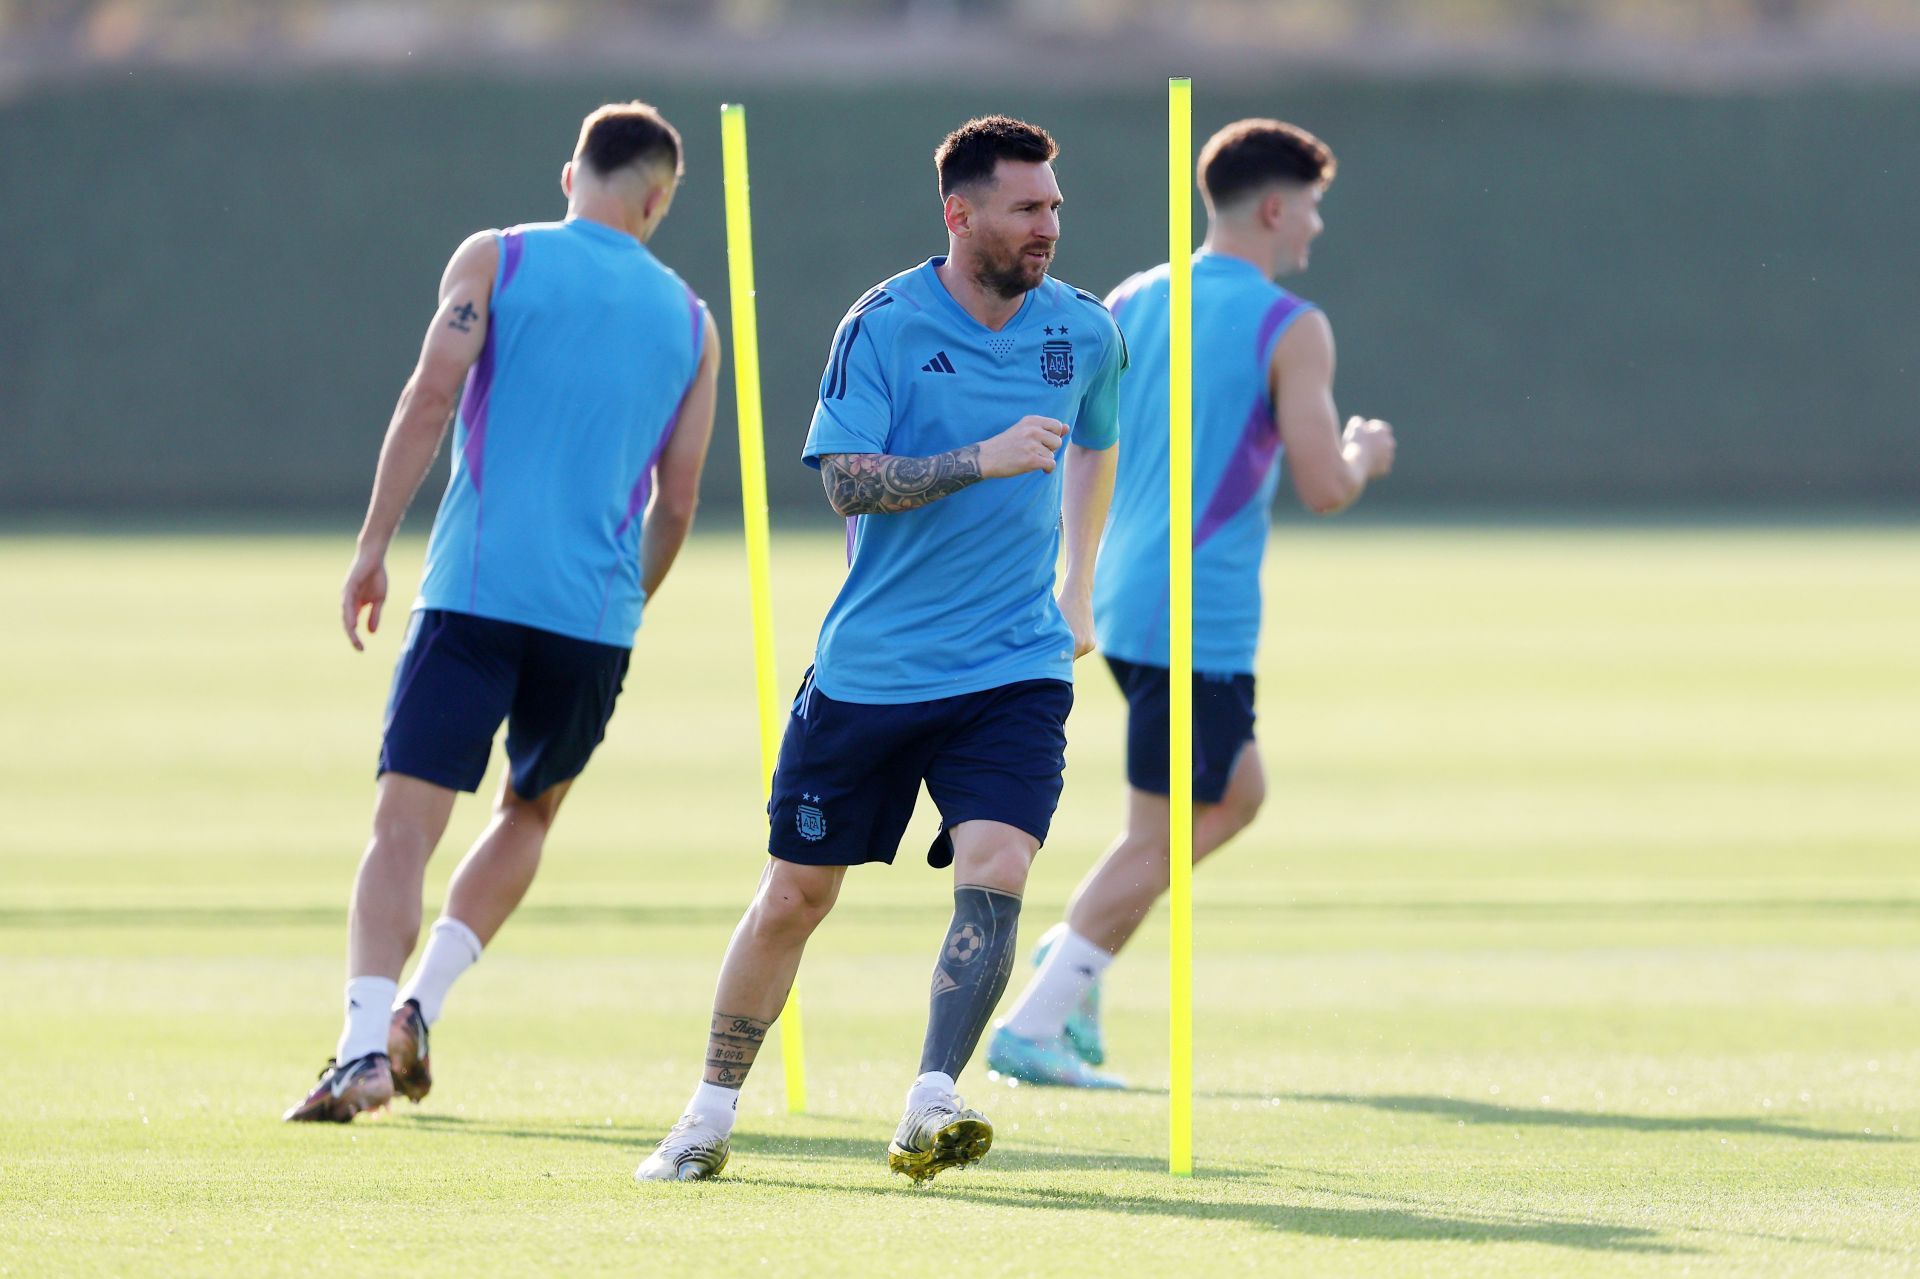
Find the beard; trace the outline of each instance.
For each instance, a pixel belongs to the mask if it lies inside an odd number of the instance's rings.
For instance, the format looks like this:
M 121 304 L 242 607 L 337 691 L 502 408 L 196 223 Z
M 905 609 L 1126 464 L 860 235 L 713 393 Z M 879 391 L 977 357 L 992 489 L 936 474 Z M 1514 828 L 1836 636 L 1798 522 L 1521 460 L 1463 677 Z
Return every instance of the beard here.
M 973 278 L 980 287 L 1005 299 L 1017 298 L 1037 288 L 1044 278 L 1052 256 L 1050 248 L 1045 261 L 1036 261 L 1026 256 L 1027 249 L 1038 245 L 1024 245 L 1000 254 L 982 254 Z

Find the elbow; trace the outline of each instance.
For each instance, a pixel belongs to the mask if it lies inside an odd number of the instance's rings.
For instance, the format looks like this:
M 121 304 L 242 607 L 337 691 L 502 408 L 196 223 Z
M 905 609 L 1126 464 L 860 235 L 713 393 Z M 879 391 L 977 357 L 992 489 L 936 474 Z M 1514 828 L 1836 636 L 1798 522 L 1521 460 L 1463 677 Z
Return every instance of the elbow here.
M 417 416 L 420 420 L 432 422 L 437 426 L 445 423 L 452 415 L 456 406 L 456 396 L 448 389 L 424 383 L 417 376 L 407 387 L 407 404 L 412 413 L 408 416 Z
M 665 523 L 684 528 L 691 528 L 699 503 L 697 494 L 678 494 L 663 490 L 655 498 L 653 517 Z
M 1346 509 L 1358 495 L 1358 486 L 1328 485 L 1306 486 L 1299 489 L 1299 497 L 1304 507 L 1314 515 L 1323 517 L 1335 515 Z
M 871 513 L 871 508 L 863 505 L 861 497 L 848 485 L 837 485 L 830 482 L 825 485 L 825 495 L 831 508 L 837 516 L 849 519 L 862 514 Z

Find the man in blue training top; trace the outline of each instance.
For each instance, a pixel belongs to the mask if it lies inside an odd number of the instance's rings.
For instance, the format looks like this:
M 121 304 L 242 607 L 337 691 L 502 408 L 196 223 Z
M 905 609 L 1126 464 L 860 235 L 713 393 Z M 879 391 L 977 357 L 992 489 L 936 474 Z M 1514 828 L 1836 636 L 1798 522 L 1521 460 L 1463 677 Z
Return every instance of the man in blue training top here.
M 1305 269 L 1311 243 L 1322 229 L 1319 203 L 1336 170 L 1332 151 L 1305 130 L 1272 120 L 1250 119 L 1226 127 L 1208 141 L 1199 158 L 1198 181 L 1209 215 L 1209 237 L 1194 261 L 1194 859 L 1205 858 L 1250 824 L 1264 799 L 1265 779 L 1254 735 L 1254 670 L 1261 611 L 1260 574 L 1283 447 L 1300 501 L 1319 515 L 1343 511 L 1392 466 L 1396 443 L 1387 423 L 1355 418 L 1340 430 L 1331 391 L 1335 356 L 1330 326 L 1320 310 L 1273 283 L 1273 276 Z M 1129 704 L 1127 815 L 1123 832 L 1077 889 L 1066 917 L 1042 938 L 1037 973 L 991 1041 L 988 1059 L 993 1069 L 1030 1082 L 1096 1087 L 1119 1086 L 1120 1081 L 1095 1069 L 1106 1058 L 1098 1020 L 1098 978 L 1169 884 L 1168 455 L 1168 268 L 1162 266 L 1130 278 L 1108 299 L 1139 362 L 1126 387 L 1120 412 L 1130 439 L 1103 548 L 1096 606 L 1100 645 Z
M 643 603 L 657 592 L 689 531 L 711 431 L 719 353 L 717 334 L 699 299 L 644 246 L 667 214 L 683 166 L 679 134 L 654 108 L 638 102 L 605 106 L 586 117 L 573 159 L 561 170 L 567 220 L 475 234 L 450 259 L 422 352 L 387 432 L 357 553 L 342 590 L 342 623 L 356 651 L 360 613 L 377 632 L 387 591 L 386 550 L 453 417 L 456 422 L 452 474 L 429 541 L 425 574 L 387 707 L 372 837 L 358 871 L 350 921 L 346 1020 L 334 1059 L 286 1120 L 344 1122 L 402 1092 L 417 1103 L 431 1086 L 426 1033 L 454 980 L 474 962 L 529 888 L 560 803 L 602 738 L 624 678 Z M 489 826 L 456 870 L 424 955 L 404 991 L 396 985 L 419 934 L 425 865 L 446 827 L 457 792 L 477 790 L 503 718 L 509 765 Z
M 1021 894 L 1060 795 L 1073 660 L 1093 647 L 1092 570 L 1113 484 L 1118 380 L 1128 355 L 1101 300 L 1048 278 L 1062 203 L 1051 165 L 1057 147 L 1043 130 L 1002 116 L 972 120 L 944 139 L 936 154 L 949 252 L 883 282 L 856 302 L 837 331 L 803 457 L 819 468 L 833 509 L 849 519 L 850 571 L 821 628 L 814 664 L 795 699 L 773 783 L 769 860 L 757 895 L 733 936 L 718 982 L 704 1076 L 681 1119 L 635 1174 L 642 1180 L 702 1180 L 724 1167 L 740 1088 L 792 985 L 807 939 L 832 907 L 848 865 L 892 861 L 924 781 L 943 818 L 929 861 L 955 867 L 955 912 L 938 948 L 920 1068 L 888 1152 L 889 1167 L 920 1181 L 985 1155 L 993 1128 L 954 1092 L 1011 972 Z M 1064 513 L 1067 559 L 1057 601 L 1053 583 Z

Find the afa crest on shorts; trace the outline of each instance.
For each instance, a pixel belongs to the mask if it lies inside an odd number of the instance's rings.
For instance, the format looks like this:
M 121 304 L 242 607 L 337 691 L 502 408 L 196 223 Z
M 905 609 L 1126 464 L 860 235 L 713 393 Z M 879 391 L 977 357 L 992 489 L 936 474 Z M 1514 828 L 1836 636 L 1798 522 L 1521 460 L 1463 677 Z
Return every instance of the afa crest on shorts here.
M 1065 387 L 1072 381 L 1074 370 L 1073 350 L 1071 342 L 1064 338 L 1054 338 L 1044 342 L 1041 353 L 1041 371 L 1046 382 L 1053 387 Z
M 802 803 L 796 810 L 796 828 L 799 835 L 808 842 L 817 842 L 823 839 L 827 832 L 826 818 L 822 810 L 813 803 Z M 804 796 L 811 801 L 818 798 L 814 796 Z

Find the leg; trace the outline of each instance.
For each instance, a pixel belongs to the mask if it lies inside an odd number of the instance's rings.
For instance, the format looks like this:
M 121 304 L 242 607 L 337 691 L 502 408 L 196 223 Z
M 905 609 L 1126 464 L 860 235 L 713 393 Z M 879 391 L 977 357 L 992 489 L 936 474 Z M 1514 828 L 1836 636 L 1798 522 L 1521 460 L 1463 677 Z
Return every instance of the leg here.
M 888 1148 L 888 1167 L 920 1184 L 948 1168 L 966 1166 L 982 1159 L 992 1144 L 992 1124 L 977 1111 L 965 1107 L 955 1091 L 957 1077 L 972 1056 L 1008 980 L 1014 959 L 1021 897 L 1039 840 L 1023 829 L 996 820 L 964 820 L 950 828 L 955 870 L 955 909 L 934 967 L 929 1015 L 918 1077 L 907 1095 L 906 1112 Z
M 989 1065 L 1001 1074 L 1034 1083 L 1093 1088 L 1123 1087 L 1123 1079 L 1096 1070 L 1107 1058 L 1098 1011 L 1099 983 L 1116 950 L 1129 938 L 1167 883 L 1167 797 L 1137 788 L 1130 789 L 1127 826 L 1081 883 L 1070 902 L 1067 920 L 1047 932 L 1035 957 L 1036 970 L 993 1038 L 988 1056 Z
M 350 915 L 348 977 L 372 976 L 396 981 L 416 942 L 421 919 L 421 901 L 425 867 L 446 827 L 456 794 L 454 790 L 390 771 L 380 778 L 372 835 L 357 873 Z
M 474 790 L 484 775 L 493 736 L 512 698 L 517 644 L 512 626 L 466 615 L 423 609 L 413 615 L 390 695 L 379 761 L 379 785 L 371 837 L 358 871 L 350 909 L 346 1014 L 334 1061 L 307 1098 L 284 1114 L 289 1121 L 348 1120 L 360 1110 L 385 1104 L 395 1088 L 389 1063 L 398 977 L 418 938 L 424 868 L 445 829 L 457 792 Z M 424 1025 L 420 1026 L 420 1054 L 424 1059 Z M 424 1092 L 410 1085 L 409 1096 Z
M 1082 1087 L 1119 1087 L 1123 1081 L 1092 1069 L 1106 1060 L 1098 1003 L 1100 978 L 1119 949 L 1126 944 L 1169 884 L 1168 805 L 1167 797 L 1136 789 L 1131 791 L 1127 827 L 1074 893 L 1064 927 L 1056 926 L 1043 941 L 1044 955 L 1035 958 L 1038 968 L 993 1040 L 988 1062 L 995 1070 L 1030 1082 Z M 1235 764 L 1233 775 L 1218 803 L 1196 805 L 1194 851 L 1196 862 L 1209 855 L 1253 820 L 1265 787 L 1257 750 L 1250 742 Z
M 998 821 L 964 821 L 951 829 L 955 856 L 955 909 L 934 970 L 929 1016 L 920 1067 L 922 1077 L 934 1072 L 945 1077 L 949 1091 L 971 1057 L 1009 979 L 1014 958 L 1021 898 L 1039 841 L 1025 831 Z
M 955 911 L 933 973 L 930 1013 L 920 1067 L 922 1083 L 932 1079 L 950 1092 L 958 1075 L 972 1056 L 1011 975 L 1019 914 L 1032 862 L 1048 832 L 1061 793 L 1065 764 L 1065 725 L 1072 708 L 1072 686 L 1054 681 L 1030 681 L 988 691 L 966 707 L 929 768 L 927 788 L 946 818 L 955 871 Z
M 295 1122 L 346 1122 L 362 1111 L 384 1107 L 396 1089 L 387 1056 L 388 1034 L 397 976 L 418 935 L 424 868 L 449 819 L 455 791 L 390 771 L 380 781 L 372 834 L 356 879 L 349 924 L 349 977 L 346 988 L 346 1016 L 334 1057 L 308 1095 L 285 1112 L 282 1119 Z
M 438 1021 L 451 986 L 471 967 L 525 894 L 537 870 L 546 836 L 571 782 L 557 782 L 531 800 L 519 796 L 510 778 L 504 779 L 491 822 L 455 871 L 441 916 L 434 924 L 426 948 L 406 985 L 397 994 L 387 1042 L 396 1088 L 418 1103 L 432 1087 L 428 1029 Z
M 1114 955 L 1127 943 L 1169 884 L 1169 814 L 1167 797 L 1131 791 L 1127 829 L 1076 890 L 1069 907 L 1068 922 L 1074 932 Z M 1237 758 L 1227 786 L 1218 803 L 1195 804 L 1193 847 L 1195 863 L 1204 860 L 1252 823 L 1265 799 L 1265 775 L 1257 744 L 1249 741 Z
M 739 1094 L 769 1029 L 787 1000 L 808 938 L 833 907 L 845 872 L 845 866 L 813 866 L 770 858 L 755 897 L 732 935 L 717 985 L 703 1077 L 680 1120 L 636 1171 L 636 1180 L 699 1180 L 716 1176 L 726 1165 Z
M 755 897 L 732 935 L 716 988 L 706 1082 L 737 1090 L 744 1081 L 766 1031 L 776 1019 L 789 996 L 807 940 L 833 907 L 845 874 L 845 866 L 817 866 L 770 859 Z M 751 1044 L 721 1043 L 723 1027 L 726 1038 L 751 1040 Z
M 1130 788 L 1125 827 L 1099 862 L 1089 871 L 1071 897 L 1066 918 L 1073 932 L 1110 954 L 1116 953 L 1131 936 L 1168 884 L 1169 809 L 1168 797 Z
M 1251 825 L 1264 805 L 1267 789 L 1263 762 L 1256 742 L 1250 740 L 1237 758 L 1226 789 L 1217 803 L 1195 805 L 1193 851 L 1195 863 L 1203 861 Z
M 546 838 L 572 782 L 567 780 L 550 786 L 535 799 L 524 799 L 514 790 L 510 779 L 503 779 L 491 822 L 456 869 L 450 884 L 443 914 L 464 923 L 484 946 L 490 942 L 523 898 L 539 867 Z
M 502 782 L 489 824 L 456 869 L 424 954 L 400 999 L 417 1007 L 421 1027 L 396 1027 L 391 1039 L 397 1079 L 407 1075 L 402 1058 L 420 1061 L 422 1077 L 402 1085 L 417 1100 L 426 1090 L 424 1027 L 436 1023 L 449 988 L 475 962 L 525 896 L 538 869 L 548 833 L 573 782 L 591 759 L 614 709 L 630 656 L 627 649 L 583 641 L 519 626 L 512 631 L 518 643 L 505 749 L 511 766 Z

